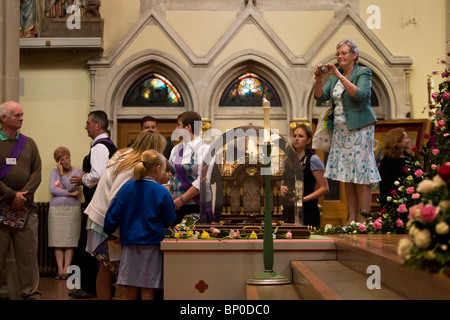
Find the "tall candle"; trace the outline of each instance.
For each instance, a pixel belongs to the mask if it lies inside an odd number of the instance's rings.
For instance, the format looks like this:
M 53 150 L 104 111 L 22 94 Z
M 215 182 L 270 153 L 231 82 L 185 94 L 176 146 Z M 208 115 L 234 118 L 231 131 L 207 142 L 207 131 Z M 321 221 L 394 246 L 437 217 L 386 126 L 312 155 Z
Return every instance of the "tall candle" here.
M 265 143 L 269 143 L 270 141 L 270 101 L 269 101 L 265 98 L 263 98 L 263 102 L 264 120 L 264 141 Z

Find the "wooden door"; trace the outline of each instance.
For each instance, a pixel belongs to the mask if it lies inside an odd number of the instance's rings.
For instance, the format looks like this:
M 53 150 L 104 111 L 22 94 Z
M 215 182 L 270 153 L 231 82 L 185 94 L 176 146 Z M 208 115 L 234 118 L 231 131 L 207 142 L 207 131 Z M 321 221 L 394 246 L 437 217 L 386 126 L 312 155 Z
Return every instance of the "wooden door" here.
M 319 204 L 321 207 L 322 216 L 321 217 L 321 226 L 323 227 L 327 224 L 331 224 L 334 226 L 343 226 L 347 221 L 348 217 L 347 202 L 345 192 L 345 188 L 344 183 L 342 183 L 328 179 L 329 189 L 330 190 L 329 194 L 319 199 Z M 326 167 L 327 154 L 322 151 L 316 151 L 316 153 L 325 165 Z
M 126 147 L 141 131 L 140 124 L 140 119 L 136 120 L 119 120 L 118 123 L 117 145 L 118 149 Z M 157 127 L 159 133 L 165 137 L 170 137 L 175 129 L 177 124 L 176 120 L 171 119 L 169 120 L 159 120 L 158 118 L 158 123 Z M 174 145 L 176 144 L 174 141 Z

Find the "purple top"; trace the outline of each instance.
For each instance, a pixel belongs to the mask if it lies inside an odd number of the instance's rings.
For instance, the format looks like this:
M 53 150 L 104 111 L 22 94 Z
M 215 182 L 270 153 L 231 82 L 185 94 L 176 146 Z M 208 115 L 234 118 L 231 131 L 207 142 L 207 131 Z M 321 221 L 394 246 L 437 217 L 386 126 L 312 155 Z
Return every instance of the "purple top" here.
M 78 197 L 77 198 L 69 196 L 68 195 L 69 192 L 77 190 L 79 187 L 75 185 L 70 183 L 70 176 L 77 176 L 82 175 L 82 170 L 80 169 L 73 168 L 71 174 L 67 175 L 60 176 L 56 167 L 50 172 L 49 191 L 52 196 L 50 202 L 50 206 L 81 206 L 81 203 Z

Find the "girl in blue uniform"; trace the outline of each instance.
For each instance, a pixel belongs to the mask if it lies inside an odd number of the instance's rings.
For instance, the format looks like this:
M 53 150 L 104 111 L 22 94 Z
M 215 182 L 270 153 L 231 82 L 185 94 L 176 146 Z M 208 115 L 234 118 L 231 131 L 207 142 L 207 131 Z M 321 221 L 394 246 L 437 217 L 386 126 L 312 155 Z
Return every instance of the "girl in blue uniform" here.
M 135 300 L 139 298 L 140 291 L 142 300 L 152 300 L 154 296 L 154 289 L 162 289 L 163 279 L 163 258 L 159 243 L 164 239 L 166 228 L 173 224 L 176 218 L 174 202 L 168 190 L 159 183 L 165 172 L 166 161 L 162 154 L 154 150 L 148 150 L 142 154 L 141 161 L 137 163 L 134 169 L 134 175 L 136 180 L 128 182 L 122 187 L 107 211 L 103 229 L 110 236 L 120 225 L 120 241 L 122 245 L 122 251 L 117 284 L 126 286 L 126 299 Z

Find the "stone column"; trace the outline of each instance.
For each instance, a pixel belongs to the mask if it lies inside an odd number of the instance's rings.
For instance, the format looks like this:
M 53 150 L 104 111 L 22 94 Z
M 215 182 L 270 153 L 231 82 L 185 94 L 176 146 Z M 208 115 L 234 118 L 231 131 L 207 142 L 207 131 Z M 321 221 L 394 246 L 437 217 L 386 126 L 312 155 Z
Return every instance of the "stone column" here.
M 19 101 L 19 81 L 20 59 L 20 35 L 19 31 L 20 13 L 20 1 L 0 0 L 0 43 L 5 44 L 0 47 L 0 103 L 11 100 L 15 101 Z
M 2 45 L 0 48 L 0 104 L 6 101 L 15 101 L 19 102 L 19 83 L 20 61 L 20 33 L 19 29 L 20 25 L 20 1 L 0 0 L 0 42 Z M 9 248 L 9 252 L 6 263 L 6 270 L 0 270 L 0 288 L 4 290 L 6 286 L 9 293 L 9 298 L 13 300 L 20 299 L 20 285 L 17 276 L 13 246 L 11 241 Z

